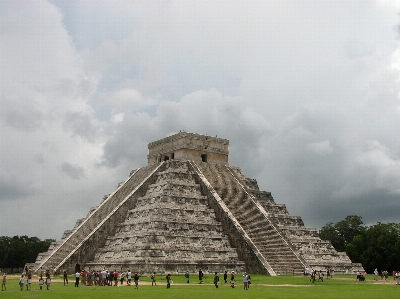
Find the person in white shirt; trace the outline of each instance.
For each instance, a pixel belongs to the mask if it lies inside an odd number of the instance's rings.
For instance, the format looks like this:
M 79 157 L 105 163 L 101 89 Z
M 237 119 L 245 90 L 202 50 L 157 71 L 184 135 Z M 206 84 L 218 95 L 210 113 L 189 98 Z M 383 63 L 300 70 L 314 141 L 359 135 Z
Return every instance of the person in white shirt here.
M 244 291 L 245 290 L 249 289 L 248 288 L 248 276 L 246 272 L 243 274 Z
M 374 280 L 378 281 L 376 280 L 378 280 L 379 273 L 377 268 L 375 268 L 374 273 Z
M 22 273 L 20 280 L 19 279 L 20 290 L 22 291 L 23 290 L 24 282 L 24 276 Z
M 102 286 L 106 285 L 107 272 L 104 268 L 101 272 L 101 284 Z
M 127 285 L 130 286 L 131 284 L 131 280 L 132 274 L 130 270 L 128 270 L 127 275 Z
M 79 282 L 81 273 L 79 272 L 81 271 L 77 271 L 75 274 L 76 279 L 75 286 L 75 287 L 79 287 Z

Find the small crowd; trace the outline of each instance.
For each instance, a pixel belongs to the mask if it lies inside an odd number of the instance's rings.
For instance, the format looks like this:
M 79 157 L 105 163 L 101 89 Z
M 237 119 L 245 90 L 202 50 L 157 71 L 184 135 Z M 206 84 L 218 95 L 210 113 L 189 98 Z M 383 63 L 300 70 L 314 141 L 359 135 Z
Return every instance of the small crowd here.
M 84 270 L 75 272 L 75 287 L 79 287 L 79 285 L 96 286 L 123 286 L 126 278 L 126 285 L 131 286 L 132 278 L 137 290 L 139 285 L 139 276 L 137 272 L 133 274 L 130 270 L 120 273 L 116 270 L 110 271 L 103 269 L 88 271 Z M 29 292 L 32 288 L 32 280 L 33 270 L 29 267 L 25 267 L 25 274 L 23 273 L 19 280 L 20 291 L 23 291 L 24 285 Z M 310 275 L 310 281 L 314 282 L 317 281 L 324 282 L 325 271 L 320 270 L 304 268 L 304 276 Z M 48 291 L 50 289 L 51 279 L 49 270 L 44 271 L 40 268 L 39 277 L 39 289 L 42 290 L 45 284 Z M 224 283 L 228 283 L 228 277 L 231 288 L 235 288 L 236 279 L 235 275 L 235 271 L 231 271 L 229 276 L 228 271 L 224 271 L 223 277 Z M 251 276 L 245 272 L 242 276 L 243 286 L 243 290 L 249 290 L 251 283 Z M 378 281 L 379 273 L 382 280 L 388 281 L 388 271 L 382 270 L 380 274 L 377 268 L 374 271 L 374 280 Z M 213 279 L 214 286 L 218 289 L 220 280 L 218 272 L 215 272 Z M 393 271 L 393 277 L 396 281 L 396 285 L 400 285 L 400 271 Z M 365 277 L 366 273 L 362 273 L 358 270 L 356 274 L 356 279 L 360 281 L 365 281 Z M 66 270 L 62 271 L 64 285 L 68 285 L 68 274 Z M 2 285 L 2 291 L 6 291 L 6 285 L 7 279 L 6 274 L 3 274 Z M 152 272 L 151 279 L 152 286 L 157 286 L 156 273 Z M 198 274 L 199 283 L 203 284 L 204 274 L 200 268 Z M 170 288 L 172 282 L 170 273 L 166 275 L 167 288 Z M 332 278 L 332 269 L 326 269 L 326 278 Z M 187 283 L 190 283 L 190 275 L 188 271 L 184 274 Z
M 138 288 L 139 277 L 138 273 L 132 273 L 129 269 L 125 274 L 122 270 L 120 274 L 117 270 L 111 271 L 104 269 L 100 270 L 96 270 L 88 271 L 84 270 L 75 272 L 75 287 L 79 287 L 79 285 L 96 286 L 118 286 L 123 285 L 126 277 L 126 283 L 129 287 L 131 284 L 133 278 L 135 284 L 135 288 Z M 68 284 L 68 274 L 66 270 L 63 270 L 64 285 Z

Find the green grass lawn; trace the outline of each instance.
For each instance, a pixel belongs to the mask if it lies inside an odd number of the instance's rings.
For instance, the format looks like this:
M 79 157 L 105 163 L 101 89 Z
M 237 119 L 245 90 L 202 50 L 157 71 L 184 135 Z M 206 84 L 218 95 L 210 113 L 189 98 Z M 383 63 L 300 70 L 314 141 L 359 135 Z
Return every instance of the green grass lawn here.
M 151 286 L 149 277 L 140 277 L 139 288 L 135 289 L 134 285 L 119 287 L 106 287 L 86 286 L 74 287 L 74 277 L 70 277 L 69 286 L 64 286 L 60 277 L 53 278 L 50 289 L 46 291 L 46 285 L 40 292 L 37 277 L 34 277 L 31 291 L 19 290 L 18 276 L 8 276 L 7 291 L 0 293 L 0 298 L 49 298 L 53 299 L 62 298 L 105 298 L 109 299 L 140 298 L 161 298 L 172 299 L 189 298 L 198 299 L 225 298 L 230 299 L 261 298 L 294 298 L 299 299 L 303 298 L 310 299 L 314 298 L 323 299 L 336 298 L 334 299 L 380 298 L 400 296 L 400 286 L 395 285 L 392 277 L 386 282 L 382 281 L 374 282 L 372 276 L 367 277 L 366 282 L 358 282 L 354 276 L 337 275 L 330 279 L 312 284 L 309 279 L 301 276 L 286 276 L 272 277 L 260 275 L 252 275 L 252 286 L 245 292 L 238 276 L 235 289 L 229 288 L 229 283 L 223 284 L 222 274 L 220 277 L 220 285 L 217 290 L 212 283 L 212 275 L 207 275 L 203 284 L 198 284 L 197 277 L 192 274 L 190 284 L 186 284 L 184 276 L 172 276 L 173 283 L 170 289 L 166 289 L 166 281 L 162 276 L 157 276 L 157 287 Z

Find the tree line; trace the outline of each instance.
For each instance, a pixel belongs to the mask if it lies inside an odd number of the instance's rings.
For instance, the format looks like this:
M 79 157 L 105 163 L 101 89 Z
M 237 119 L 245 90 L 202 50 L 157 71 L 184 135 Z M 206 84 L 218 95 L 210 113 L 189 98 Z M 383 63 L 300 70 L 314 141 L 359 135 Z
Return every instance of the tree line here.
M 367 273 L 372 273 L 376 267 L 380 271 L 385 270 L 391 273 L 392 270 L 400 271 L 400 223 L 382 223 L 378 222 L 377 224 L 368 226 L 362 221 L 362 217 L 354 215 L 350 215 L 335 224 L 330 222 L 321 228 L 318 235 L 321 239 L 330 241 L 336 250 L 346 252 L 352 262 L 358 263 L 362 264 Z
M 43 240 L 43 241 L 36 237 L 20 236 L 15 236 L 11 237 L 5 236 L 0 236 L 0 268 L 23 268 L 26 263 L 34 263 L 39 253 L 47 251 L 51 243 L 55 241 L 54 239 L 47 239 Z

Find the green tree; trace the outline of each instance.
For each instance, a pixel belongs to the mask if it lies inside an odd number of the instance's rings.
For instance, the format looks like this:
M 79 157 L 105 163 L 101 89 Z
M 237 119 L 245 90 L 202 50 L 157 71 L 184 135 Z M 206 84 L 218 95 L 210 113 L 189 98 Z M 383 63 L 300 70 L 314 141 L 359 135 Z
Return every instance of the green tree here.
M 360 262 L 368 273 L 372 273 L 375 268 L 388 271 L 397 270 L 400 264 L 400 256 L 397 251 L 400 247 L 400 224 L 394 223 L 389 223 L 385 224 L 381 223 L 376 223 L 378 224 L 369 227 L 360 235 L 353 239 L 353 241 L 346 246 L 346 252 L 353 262 Z
M 354 215 L 350 215 L 335 224 L 331 222 L 322 227 L 319 232 L 319 236 L 321 239 L 330 241 L 337 251 L 345 251 L 347 244 L 351 242 L 356 236 L 361 234 L 365 231 L 365 227 L 363 222 L 362 217 Z
M 330 241 L 336 250 L 341 251 L 342 251 L 344 240 L 341 235 L 340 235 L 336 229 L 334 224 L 331 222 L 323 226 L 319 232 L 319 236 L 321 239 Z
M 47 251 L 51 243 L 56 240 L 50 239 L 46 239 L 42 241 L 38 237 L 18 236 L 11 237 L 5 236 L 0 236 L 0 268 L 19 268 L 23 267 L 27 263 L 31 263 L 35 262 L 36 258 L 39 253 Z

